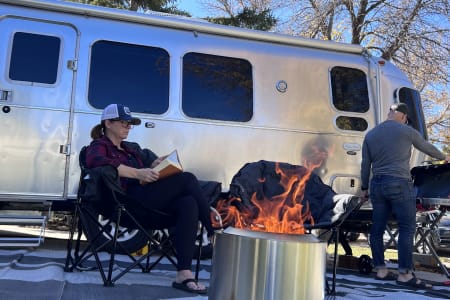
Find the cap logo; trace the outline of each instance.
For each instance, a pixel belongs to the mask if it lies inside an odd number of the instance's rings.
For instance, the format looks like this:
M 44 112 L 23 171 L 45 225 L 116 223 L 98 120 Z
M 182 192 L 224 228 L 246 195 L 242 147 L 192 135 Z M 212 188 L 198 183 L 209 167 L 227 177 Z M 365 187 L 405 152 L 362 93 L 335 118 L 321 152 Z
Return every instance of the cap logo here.
M 115 104 L 110 104 L 103 110 L 101 120 L 106 120 L 117 119 L 129 121 L 134 125 L 139 125 L 141 122 L 141 120 L 137 118 L 132 117 L 129 107 L 123 105 Z

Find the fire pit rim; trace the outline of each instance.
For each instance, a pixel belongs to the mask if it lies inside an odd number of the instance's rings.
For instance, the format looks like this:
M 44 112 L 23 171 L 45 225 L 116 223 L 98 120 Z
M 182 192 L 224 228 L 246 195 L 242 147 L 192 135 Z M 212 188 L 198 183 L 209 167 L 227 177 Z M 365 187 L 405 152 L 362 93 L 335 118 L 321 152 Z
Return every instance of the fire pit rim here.
M 222 234 L 236 235 L 237 236 L 246 238 L 259 239 L 271 240 L 277 242 L 284 242 L 307 243 L 316 243 L 325 242 L 320 240 L 312 234 L 307 233 L 305 234 L 300 234 L 278 233 L 267 232 L 257 231 L 253 231 L 248 229 L 244 229 L 229 227 L 222 231 Z

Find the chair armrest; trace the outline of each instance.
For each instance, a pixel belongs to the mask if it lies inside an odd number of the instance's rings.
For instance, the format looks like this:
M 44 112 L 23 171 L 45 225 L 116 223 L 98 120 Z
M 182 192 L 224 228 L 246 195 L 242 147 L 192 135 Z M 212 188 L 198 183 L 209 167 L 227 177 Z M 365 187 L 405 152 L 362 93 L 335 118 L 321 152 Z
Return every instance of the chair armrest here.
M 105 165 L 107 166 L 102 166 L 84 170 L 84 175 L 80 187 L 79 196 L 87 201 L 94 202 L 101 202 L 101 191 L 106 189 L 113 193 L 121 196 L 125 196 L 126 194 L 122 188 L 120 182 L 117 168 L 109 165 Z

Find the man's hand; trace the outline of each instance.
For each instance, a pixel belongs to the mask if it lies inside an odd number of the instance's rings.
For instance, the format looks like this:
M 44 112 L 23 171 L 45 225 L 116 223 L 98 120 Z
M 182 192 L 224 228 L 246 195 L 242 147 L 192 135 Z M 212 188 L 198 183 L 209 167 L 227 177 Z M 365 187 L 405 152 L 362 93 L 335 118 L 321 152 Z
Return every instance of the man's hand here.
M 365 190 L 361 191 L 361 196 L 360 196 L 363 200 L 364 201 L 368 201 L 369 199 L 369 192 L 368 190 Z

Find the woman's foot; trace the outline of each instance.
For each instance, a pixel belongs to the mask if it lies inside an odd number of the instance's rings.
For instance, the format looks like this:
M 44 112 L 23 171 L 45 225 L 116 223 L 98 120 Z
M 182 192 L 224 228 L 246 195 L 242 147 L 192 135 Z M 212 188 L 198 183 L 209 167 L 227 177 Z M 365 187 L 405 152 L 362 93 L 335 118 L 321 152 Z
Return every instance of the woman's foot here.
M 201 294 L 206 294 L 207 292 L 207 288 L 202 284 L 195 280 L 193 275 L 191 271 L 189 270 L 181 270 L 177 272 L 177 275 L 175 280 L 172 284 L 173 287 L 179 289 L 189 292 Z

